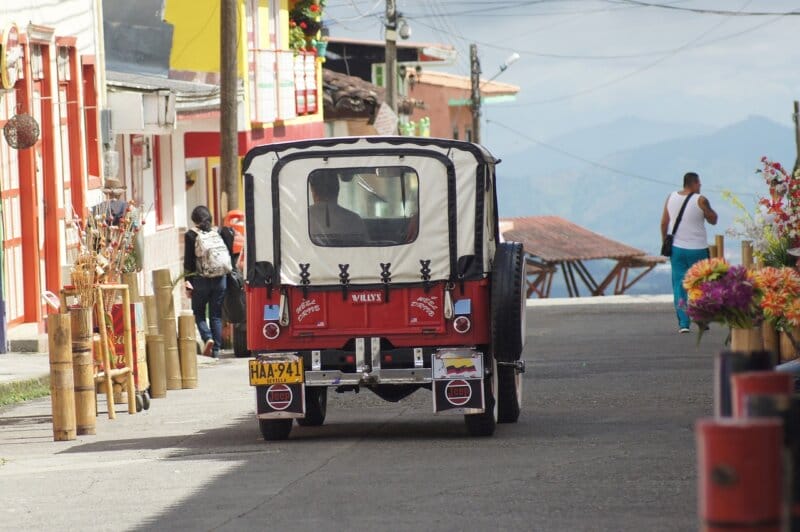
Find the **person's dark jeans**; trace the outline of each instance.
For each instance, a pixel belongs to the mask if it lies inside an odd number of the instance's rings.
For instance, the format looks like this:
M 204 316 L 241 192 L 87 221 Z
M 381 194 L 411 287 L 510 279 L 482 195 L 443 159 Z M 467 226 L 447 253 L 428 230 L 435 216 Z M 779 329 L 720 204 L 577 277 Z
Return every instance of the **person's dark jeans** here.
M 193 276 L 189 279 L 193 287 L 191 299 L 193 315 L 204 344 L 209 338 L 214 340 L 213 355 L 217 357 L 222 344 L 222 307 L 227 285 L 225 276 L 210 278 L 198 276 Z M 210 328 L 207 320 L 206 311 L 208 305 L 208 318 L 210 318 Z

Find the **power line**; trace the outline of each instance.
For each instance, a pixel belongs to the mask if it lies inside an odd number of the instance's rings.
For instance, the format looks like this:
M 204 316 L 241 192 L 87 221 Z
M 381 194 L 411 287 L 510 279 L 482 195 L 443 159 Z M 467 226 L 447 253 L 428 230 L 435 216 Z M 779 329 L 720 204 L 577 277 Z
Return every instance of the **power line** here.
M 626 80 L 653 68 L 682 51 L 686 50 L 722 25 L 731 20 L 729 17 L 716 24 L 695 38 L 691 40 L 667 54 L 653 61 L 622 75 L 571 93 L 521 104 L 515 104 L 508 107 L 521 107 L 533 105 L 539 105 L 563 101 L 588 94 Z M 783 17 L 783 15 L 779 15 L 774 19 L 766 21 L 747 30 L 739 33 L 744 33 L 747 31 L 753 31 L 774 22 Z M 748 4 L 753 0 L 748 0 L 744 5 Z
M 668 181 L 630 172 L 613 167 L 607 165 L 567 151 L 563 149 L 534 138 L 515 128 L 494 120 L 487 119 L 486 122 L 493 124 L 512 133 L 517 136 L 544 148 L 562 155 L 569 158 L 577 160 L 594 167 L 599 168 L 620 175 L 648 182 L 671 187 L 675 186 L 674 182 Z M 757 195 L 751 192 L 740 192 L 730 191 L 726 189 L 719 189 L 707 186 L 706 190 L 719 193 L 726 192 L 731 192 L 739 196 L 750 196 L 754 197 Z
M 745 11 L 737 11 L 719 10 L 699 8 L 694 8 L 672 5 L 646 2 L 639 0 L 604 0 L 612 4 L 625 4 L 634 5 L 642 7 L 658 8 L 695 13 L 730 16 L 775 16 L 779 15 L 786 16 L 791 16 L 800 15 L 800 10 L 796 10 L 785 12 L 767 12 Z

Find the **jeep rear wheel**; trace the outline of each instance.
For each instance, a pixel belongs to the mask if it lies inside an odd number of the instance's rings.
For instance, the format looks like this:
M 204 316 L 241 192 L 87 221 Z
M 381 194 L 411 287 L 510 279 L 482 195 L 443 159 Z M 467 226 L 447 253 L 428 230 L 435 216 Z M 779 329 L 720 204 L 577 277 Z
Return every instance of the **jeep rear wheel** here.
M 305 418 L 297 418 L 297 424 L 301 426 L 322 426 L 325 420 L 327 405 L 327 387 L 306 387 L 305 391 L 306 409 L 306 414 Z
M 498 371 L 497 362 L 493 360 L 492 364 L 492 375 L 490 379 L 484 379 L 484 397 L 485 409 L 484 413 L 478 414 L 470 414 L 464 416 L 465 423 L 468 433 L 472 436 L 491 436 L 495 431 L 496 425 L 498 421 L 498 403 L 495 399 L 498 388 Z
M 522 244 L 513 242 L 498 243 L 494 258 L 491 285 L 491 323 L 493 350 L 496 358 L 502 362 L 513 362 L 519 360 L 525 343 L 526 324 L 525 319 L 526 297 L 524 270 L 524 253 Z
M 520 414 L 522 402 L 522 392 L 523 388 L 522 373 L 516 368 L 512 366 L 502 365 L 498 367 L 498 423 L 516 423 Z
M 259 427 L 264 440 L 271 441 L 285 440 L 289 437 L 292 427 L 292 419 L 259 419 Z
M 241 323 L 233 324 L 233 331 L 232 338 L 233 350 L 235 357 L 240 358 L 249 357 L 250 353 L 247 347 L 247 330 L 246 323 Z

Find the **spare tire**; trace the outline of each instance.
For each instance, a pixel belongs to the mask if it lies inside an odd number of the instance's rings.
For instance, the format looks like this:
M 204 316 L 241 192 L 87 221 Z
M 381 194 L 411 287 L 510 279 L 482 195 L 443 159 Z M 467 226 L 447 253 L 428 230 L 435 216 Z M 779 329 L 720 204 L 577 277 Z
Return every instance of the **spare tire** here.
M 495 253 L 491 277 L 491 326 L 493 351 L 497 360 L 501 362 L 514 362 L 520 359 L 525 342 L 526 328 L 525 318 L 526 292 L 524 273 L 524 251 L 521 243 L 511 242 L 498 243 Z

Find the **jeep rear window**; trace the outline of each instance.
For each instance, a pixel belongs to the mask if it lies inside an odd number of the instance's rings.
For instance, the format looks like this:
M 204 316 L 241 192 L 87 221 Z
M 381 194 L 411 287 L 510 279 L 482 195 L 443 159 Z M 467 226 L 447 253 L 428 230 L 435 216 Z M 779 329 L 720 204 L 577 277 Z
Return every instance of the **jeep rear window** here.
M 308 177 L 308 224 L 310 240 L 316 245 L 330 247 L 369 247 L 392 246 L 407 244 L 415 241 L 419 231 L 419 177 L 413 168 L 406 166 L 379 166 L 312 170 Z

